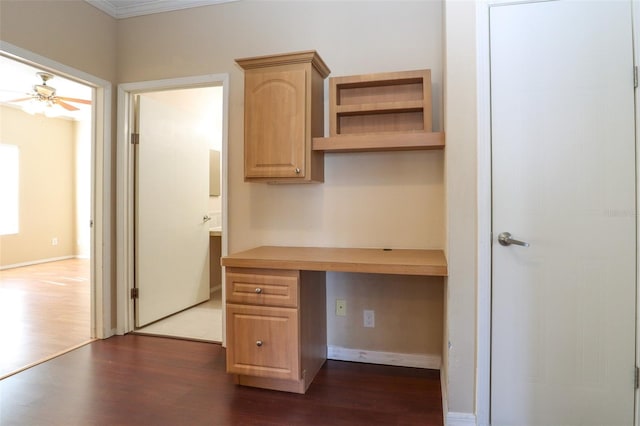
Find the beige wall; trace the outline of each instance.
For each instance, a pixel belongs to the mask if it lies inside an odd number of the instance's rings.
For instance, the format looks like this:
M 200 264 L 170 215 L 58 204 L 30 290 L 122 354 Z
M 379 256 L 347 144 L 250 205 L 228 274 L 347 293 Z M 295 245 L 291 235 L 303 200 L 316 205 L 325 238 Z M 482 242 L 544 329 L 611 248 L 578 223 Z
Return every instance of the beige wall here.
M 116 20 L 84 1 L 76 0 L 71 1 L 49 0 L 1 0 L 0 5 L 0 39 L 4 41 L 111 82 L 115 81 L 116 67 L 115 57 L 116 37 Z
M 437 2 L 372 2 L 363 7 L 359 2 L 260 2 L 245 1 L 128 19 L 118 21 L 118 77 L 121 83 L 215 73 L 230 73 L 229 162 L 229 244 L 232 252 L 264 244 L 314 246 L 416 248 L 442 248 L 444 244 L 443 152 L 423 152 L 330 154 L 325 157 L 325 183 L 316 185 L 274 185 L 245 183 L 243 177 L 243 73 L 234 58 L 311 49 L 317 50 L 336 76 L 352 74 L 432 68 L 435 128 L 440 130 L 442 77 L 441 3 Z M 344 294 L 350 307 L 346 325 L 329 315 L 329 344 L 353 348 L 441 355 L 442 316 L 432 314 L 442 311 L 442 287 L 431 283 L 416 284 L 415 280 L 371 276 L 356 278 L 350 275 L 329 274 L 328 312 L 333 313 L 333 295 Z M 376 311 L 376 325 L 374 342 L 358 338 L 364 330 L 362 323 L 362 308 L 370 304 Z M 393 302 L 400 288 L 403 298 L 422 301 L 422 308 L 407 310 Z M 399 321 L 407 325 L 407 340 L 396 339 L 396 326 Z
M 19 169 L 20 177 L 19 200 L 19 234 L 0 236 L 0 266 L 11 265 L 40 260 L 75 255 L 75 175 L 74 122 L 67 120 L 46 118 L 42 115 L 31 116 L 18 109 L 0 107 L 0 142 L 19 146 Z M 58 245 L 52 245 L 52 238 L 58 238 Z
M 327 280 L 334 282 L 327 290 L 327 336 L 329 344 L 340 347 L 353 348 L 376 351 L 389 351 L 398 353 L 440 355 L 442 344 L 442 306 L 443 284 L 441 278 L 411 277 L 400 277 L 392 275 L 327 273 Z M 363 328 L 363 313 L 365 309 L 375 311 L 375 328 Z M 345 317 L 335 315 L 335 299 L 347 300 L 347 313 Z M 394 288 L 390 293 L 389 288 Z
M 82 258 L 90 258 L 91 250 L 91 229 L 89 225 L 91 218 L 91 152 L 92 139 L 91 136 L 91 120 L 84 120 L 82 121 L 74 121 L 74 146 L 75 156 L 74 160 L 75 176 L 75 210 L 76 214 L 75 229 L 76 234 L 75 243 L 75 255 Z

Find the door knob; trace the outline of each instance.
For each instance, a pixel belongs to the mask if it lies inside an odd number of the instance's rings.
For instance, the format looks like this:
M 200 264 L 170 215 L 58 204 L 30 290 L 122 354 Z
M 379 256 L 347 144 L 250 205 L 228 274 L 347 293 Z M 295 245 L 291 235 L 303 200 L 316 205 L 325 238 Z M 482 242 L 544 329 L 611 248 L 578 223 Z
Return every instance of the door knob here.
M 205 215 L 204 217 L 203 215 L 203 223 L 205 223 L 211 220 L 212 219 L 209 215 Z
M 512 237 L 511 233 L 507 232 L 503 232 L 498 235 L 498 242 L 503 246 L 516 245 L 525 247 L 529 247 L 529 243 L 511 238 Z

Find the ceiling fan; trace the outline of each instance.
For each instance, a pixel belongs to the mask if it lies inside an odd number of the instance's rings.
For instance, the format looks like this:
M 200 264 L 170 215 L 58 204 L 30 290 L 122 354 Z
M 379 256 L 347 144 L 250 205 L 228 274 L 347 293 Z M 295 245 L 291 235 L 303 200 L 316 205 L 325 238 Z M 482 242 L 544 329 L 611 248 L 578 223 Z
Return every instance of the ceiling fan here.
M 42 79 L 42 84 L 37 84 L 33 86 L 33 90 L 28 97 L 11 100 L 10 102 L 35 101 L 43 102 L 48 106 L 60 105 L 60 106 L 68 111 L 77 111 L 79 108 L 68 103 L 69 102 L 91 105 L 92 101 L 83 99 L 58 96 L 56 94 L 56 90 L 54 87 L 47 85 L 47 81 L 53 79 L 55 75 L 45 72 L 38 72 L 35 74 Z

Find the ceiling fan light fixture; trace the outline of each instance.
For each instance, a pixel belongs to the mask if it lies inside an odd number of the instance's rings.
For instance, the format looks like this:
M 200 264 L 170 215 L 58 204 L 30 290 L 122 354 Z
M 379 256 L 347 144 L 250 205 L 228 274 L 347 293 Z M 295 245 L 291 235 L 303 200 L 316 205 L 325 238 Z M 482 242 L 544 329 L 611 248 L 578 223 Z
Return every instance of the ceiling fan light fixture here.
M 39 96 L 43 97 L 44 98 L 50 98 L 54 96 L 55 96 L 56 90 L 56 89 L 52 87 L 45 84 L 41 85 L 34 85 L 33 88 L 34 92 Z

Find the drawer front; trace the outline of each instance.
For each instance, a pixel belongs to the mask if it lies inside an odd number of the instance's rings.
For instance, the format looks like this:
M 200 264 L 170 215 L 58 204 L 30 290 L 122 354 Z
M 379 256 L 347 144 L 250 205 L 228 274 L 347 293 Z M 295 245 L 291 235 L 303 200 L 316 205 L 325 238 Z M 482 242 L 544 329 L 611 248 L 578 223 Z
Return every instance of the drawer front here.
M 298 307 L 298 295 L 299 271 L 295 270 L 273 270 L 257 269 L 227 268 L 226 277 L 226 301 L 230 303 L 285 307 Z
M 261 377 L 300 380 L 299 363 L 298 310 L 291 308 L 278 308 L 227 304 L 226 316 L 227 326 L 227 372 L 237 374 Z

